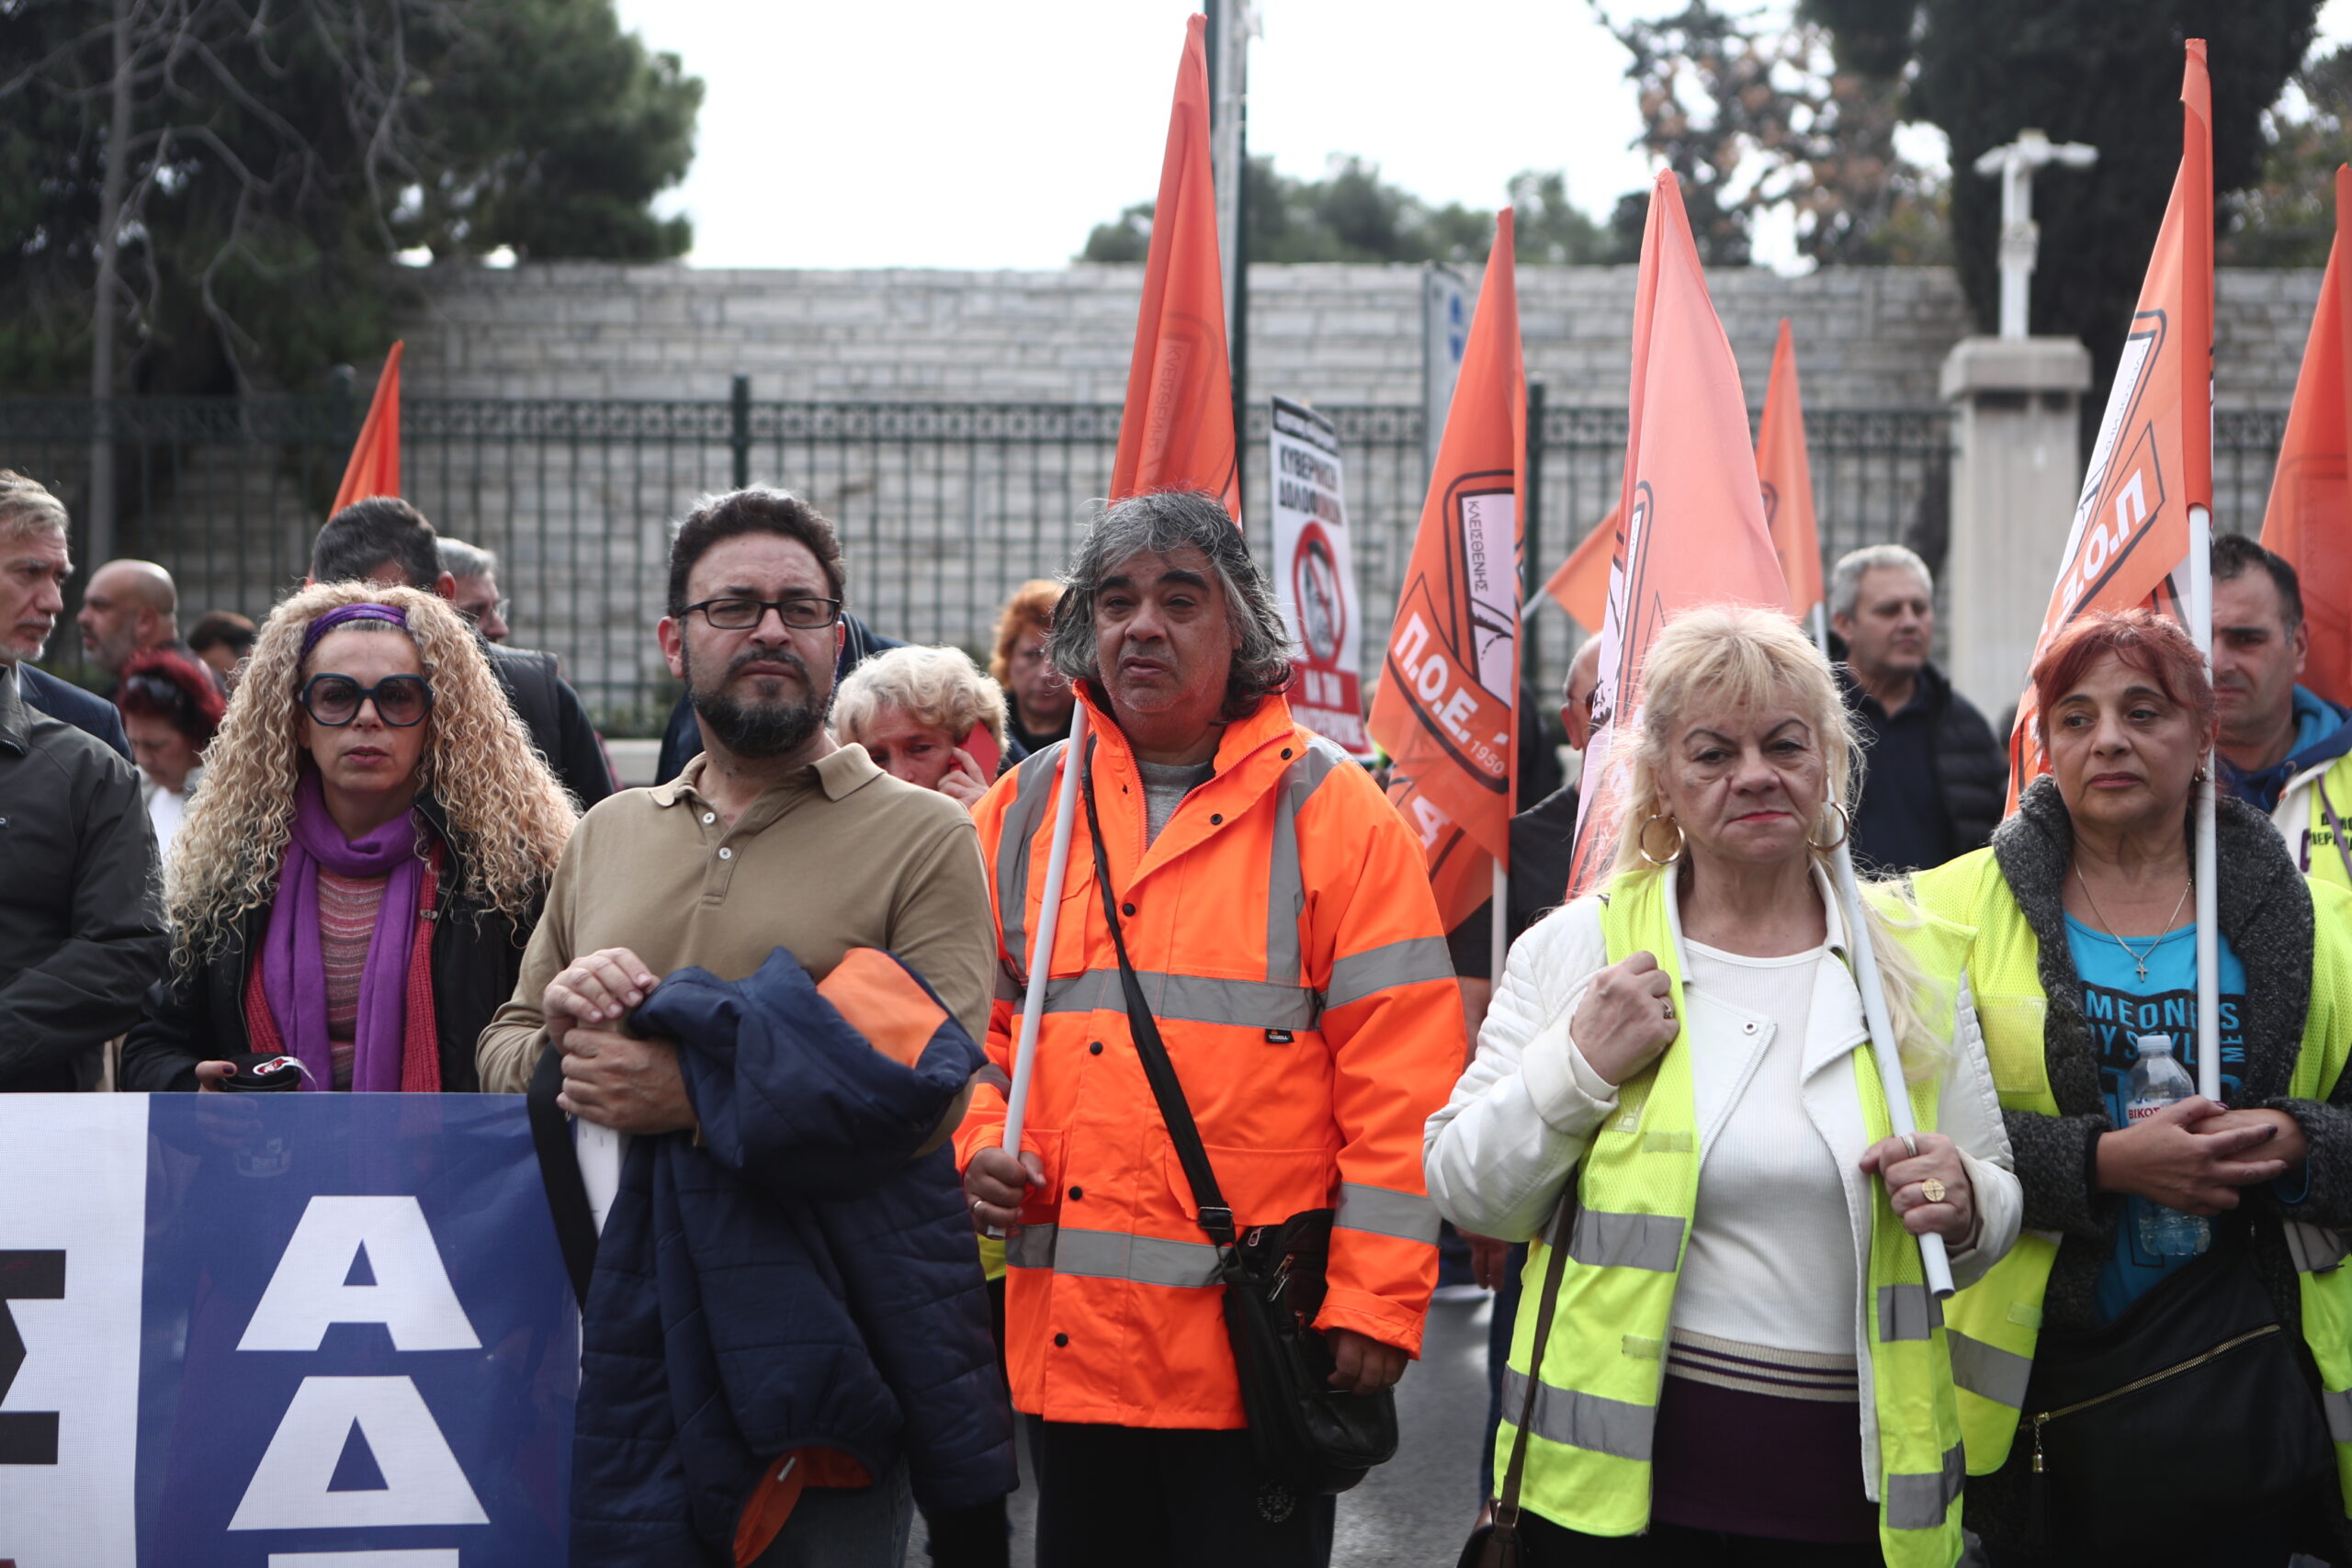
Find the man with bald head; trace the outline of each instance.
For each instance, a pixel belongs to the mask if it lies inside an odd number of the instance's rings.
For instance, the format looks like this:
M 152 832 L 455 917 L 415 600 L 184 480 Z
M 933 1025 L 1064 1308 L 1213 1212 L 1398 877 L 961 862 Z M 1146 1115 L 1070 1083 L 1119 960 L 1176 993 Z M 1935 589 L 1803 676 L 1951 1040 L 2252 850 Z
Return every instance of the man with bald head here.
M 77 619 L 86 660 L 105 670 L 115 682 L 133 655 L 150 649 L 165 648 L 207 669 L 181 639 L 176 616 L 176 589 L 169 571 L 154 562 L 123 558 L 104 564 L 90 579 Z

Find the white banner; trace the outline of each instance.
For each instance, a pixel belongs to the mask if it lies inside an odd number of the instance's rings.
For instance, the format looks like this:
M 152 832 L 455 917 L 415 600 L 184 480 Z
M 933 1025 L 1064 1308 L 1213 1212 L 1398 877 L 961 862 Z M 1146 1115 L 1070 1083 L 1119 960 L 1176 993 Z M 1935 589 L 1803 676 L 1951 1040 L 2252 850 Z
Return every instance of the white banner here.
M 1374 754 L 1363 712 L 1359 655 L 1360 622 L 1345 508 L 1343 468 L 1335 426 L 1310 409 L 1277 397 L 1272 400 L 1270 430 L 1274 553 L 1272 567 L 1285 623 L 1296 646 L 1297 677 L 1287 699 L 1298 721 L 1363 759 Z

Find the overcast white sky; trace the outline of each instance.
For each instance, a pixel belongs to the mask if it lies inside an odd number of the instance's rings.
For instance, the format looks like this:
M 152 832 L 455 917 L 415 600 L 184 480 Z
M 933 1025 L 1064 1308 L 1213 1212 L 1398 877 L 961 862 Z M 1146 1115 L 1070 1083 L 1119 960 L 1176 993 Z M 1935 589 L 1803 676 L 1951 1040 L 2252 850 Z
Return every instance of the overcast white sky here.
M 623 22 L 657 49 L 674 51 L 707 84 L 695 160 L 686 183 L 661 204 L 695 219 L 694 265 L 709 266 L 1037 268 L 1062 265 L 1081 247 L 1091 226 L 1155 191 L 1186 6 L 1182 0 L 1035 0 L 988 6 L 953 0 L 616 0 Z M 1510 175 L 1524 168 L 1566 168 L 1571 199 L 1598 216 L 1650 176 L 1646 162 L 1626 147 L 1640 127 L 1622 51 L 1582 0 L 1260 0 L 1263 34 L 1251 47 L 1249 117 L 1250 149 L 1291 175 L 1315 175 L 1333 153 L 1358 153 L 1381 164 L 1387 179 L 1435 202 L 1499 206 Z M 2352 39 L 2352 0 L 2329 0 L 2321 20 L 2325 39 Z M 1679 11 L 1683 0 L 1612 0 L 1612 16 Z M 1759 234 L 1762 259 L 1785 261 L 1792 252 L 1785 234 Z

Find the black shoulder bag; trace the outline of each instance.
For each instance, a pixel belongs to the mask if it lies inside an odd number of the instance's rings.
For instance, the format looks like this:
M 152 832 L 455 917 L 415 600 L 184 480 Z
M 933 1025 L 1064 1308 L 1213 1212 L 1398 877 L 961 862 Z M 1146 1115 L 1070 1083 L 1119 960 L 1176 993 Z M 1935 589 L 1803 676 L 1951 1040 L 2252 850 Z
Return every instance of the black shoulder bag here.
M 1359 1396 L 1329 1386 L 1334 1360 L 1324 1337 L 1310 1326 L 1326 1293 L 1329 1248 L 1335 1211 L 1329 1207 L 1302 1211 L 1275 1226 L 1255 1226 L 1240 1235 L 1219 1188 L 1173 1066 L 1127 954 L 1107 866 L 1090 769 L 1082 793 L 1104 911 L 1119 963 L 1125 1000 L 1136 1047 L 1198 1209 L 1198 1224 L 1218 1249 L 1223 1305 L 1256 1460 L 1264 1482 L 1306 1495 L 1343 1493 L 1396 1453 L 1399 1437 L 1392 1390 Z

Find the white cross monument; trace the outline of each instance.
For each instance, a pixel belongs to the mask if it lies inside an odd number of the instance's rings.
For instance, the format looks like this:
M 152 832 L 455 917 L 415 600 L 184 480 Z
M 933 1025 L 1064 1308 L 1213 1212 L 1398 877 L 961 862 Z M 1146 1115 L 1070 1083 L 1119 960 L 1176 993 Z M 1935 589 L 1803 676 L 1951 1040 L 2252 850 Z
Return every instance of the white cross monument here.
M 2002 179 L 2002 221 L 1998 254 L 2001 283 L 1999 337 L 2018 341 L 2029 336 L 2028 310 L 2030 280 L 2036 265 L 2039 231 L 2031 214 L 2031 181 L 2035 170 L 2053 163 L 2069 168 L 2085 169 L 2097 163 L 2098 149 L 2083 142 L 2052 143 L 2041 129 L 2021 130 L 2014 142 L 1989 150 L 1978 157 L 1973 166 L 1977 175 Z

